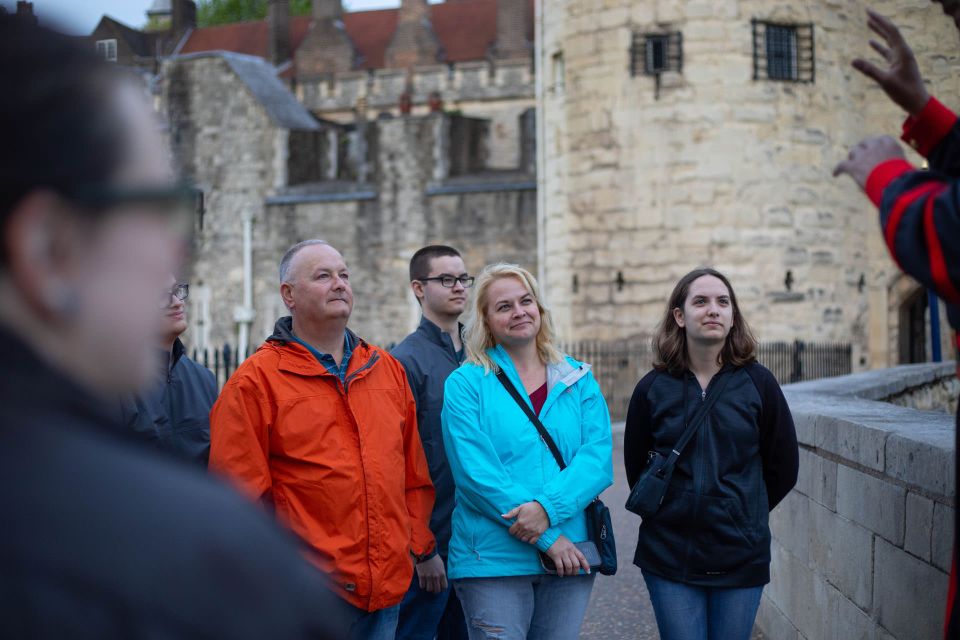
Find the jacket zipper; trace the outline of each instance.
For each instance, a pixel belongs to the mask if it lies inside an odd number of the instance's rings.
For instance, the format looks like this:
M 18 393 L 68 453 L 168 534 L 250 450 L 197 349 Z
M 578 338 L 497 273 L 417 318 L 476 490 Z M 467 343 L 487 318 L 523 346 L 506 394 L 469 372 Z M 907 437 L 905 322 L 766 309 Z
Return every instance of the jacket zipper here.
M 362 372 L 372 367 L 379 359 L 379 354 L 375 353 L 370 359 L 370 360 L 361 367 L 345 378 L 343 386 L 345 395 L 346 394 L 350 383 Z
M 370 595 L 367 602 L 372 605 L 375 597 L 373 579 L 371 538 L 372 534 L 369 505 L 370 497 L 366 489 L 367 485 L 366 480 L 364 480 L 363 487 L 365 499 L 365 511 L 367 527 L 367 550 L 368 572 L 371 584 Z M 353 421 L 357 426 L 358 440 L 360 439 L 359 423 L 353 411 L 348 395 L 349 384 L 361 373 L 372 367 L 379 359 L 379 354 L 375 352 L 368 362 L 346 377 L 342 385 L 344 400 Z M 366 470 L 362 452 L 363 448 L 361 441 L 359 458 L 363 477 L 366 478 Z

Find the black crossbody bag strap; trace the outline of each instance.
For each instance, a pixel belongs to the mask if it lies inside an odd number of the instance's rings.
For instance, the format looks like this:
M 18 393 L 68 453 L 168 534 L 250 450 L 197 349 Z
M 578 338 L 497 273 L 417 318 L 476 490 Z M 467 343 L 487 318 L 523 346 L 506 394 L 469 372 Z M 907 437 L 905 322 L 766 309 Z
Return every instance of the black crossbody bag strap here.
M 560 452 L 555 442 L 540 421 L 529 405 L 524 400 L 502 369 L 499 369 L 496 375 L 498 379 L 536 428 L 541 438 L 545 443 L 552 454 L 561 470 L 565 469 L 566 465 Z
M 720 396 L 727 383 L 732 376 L 731 372 L 720 379 L 710 395 L 703 402 L 679 440 L 671 452 L 664 465 L 665 469 L 675 464 L 681 453 L 688 444 L 701 424 L 705 421 L 706 416 Z

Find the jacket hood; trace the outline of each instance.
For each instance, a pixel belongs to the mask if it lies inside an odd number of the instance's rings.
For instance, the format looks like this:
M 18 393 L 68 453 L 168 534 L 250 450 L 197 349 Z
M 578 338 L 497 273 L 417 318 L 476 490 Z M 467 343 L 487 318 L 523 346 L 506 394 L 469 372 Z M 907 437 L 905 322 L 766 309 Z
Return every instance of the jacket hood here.
M 548 394 L 558 382 L 568 387 L 572 386 L 586 375 L 592 369 L 591 365 L 579 361 L 564 353 L 562 361 L 547 364 L 547 384 Z M 507 371 L 509 375 L 517 376 L 516 370 L 509 355 L 502 346 L 498 345 L 489 349 L 487 353 L 498 367 Z
M 270 342 L 275 342 L 283 345 L 292 342 L 296 342 L 296 338 L 293 333 L 292 326 L 292 316 L 286 316 L 278 319 L 275 324 L 274 331 L 266 340 Z M 348 328 L 346 331 L 348 332 L 355 345 L 367 343 Z

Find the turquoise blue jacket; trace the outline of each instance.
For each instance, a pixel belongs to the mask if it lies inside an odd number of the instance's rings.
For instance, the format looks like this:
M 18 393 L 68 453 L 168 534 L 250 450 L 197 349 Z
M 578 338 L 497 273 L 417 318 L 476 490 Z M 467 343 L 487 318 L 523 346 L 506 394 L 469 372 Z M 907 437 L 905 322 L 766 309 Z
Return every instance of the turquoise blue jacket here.
M 566 356 L 562 362 L 547 367 L 548 396 L 538 416 L 557 444 L 568 466 L 563 473 L 526 415 L 493 374 L 474 364 L 465 364 L 450 375 L 445 385 L 442 425 L 444 443 L 456 486 L 456 497 L 447 570 L 451 579 L 543 574 L 536 549 L 546 551 L 562 533 L 574 543 L 588 539 L 583 508 L 613 482 L 611 425 L 607 406 L 589 366 Z M 544 507 L 551 525 L 534 546 L 520 541 L 507 532 L 512 523 L 500 516 L 518 505 L 535 499 Z M 522 383 L 507 353 L 499 346 L 488 350 L 490 357 L 505 371 L 517 389 L 523 391 Z

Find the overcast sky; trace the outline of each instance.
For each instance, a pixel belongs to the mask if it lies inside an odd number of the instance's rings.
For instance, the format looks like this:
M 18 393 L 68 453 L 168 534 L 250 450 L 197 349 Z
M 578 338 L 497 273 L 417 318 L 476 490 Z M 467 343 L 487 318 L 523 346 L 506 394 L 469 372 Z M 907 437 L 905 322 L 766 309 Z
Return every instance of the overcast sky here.
M 106 14 L 121 22 L 133 27 L 141 27 L 146 21 L 145 11 L 152 4 L 152 0 L 33 0 L 34 10 L 43 23 L 56 23 L 65 31 L 78 34 L 88 34 L 93 31 L 102 16 Z M 344 7 L 349 11 L 395 7 L 399 6 L 399 0 L 343 0 Z M 0 4 L 12 12 L 16 5 L 16 0 L 0 0 Z

